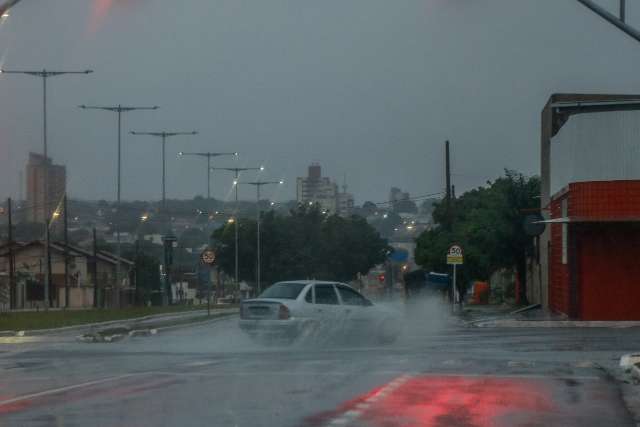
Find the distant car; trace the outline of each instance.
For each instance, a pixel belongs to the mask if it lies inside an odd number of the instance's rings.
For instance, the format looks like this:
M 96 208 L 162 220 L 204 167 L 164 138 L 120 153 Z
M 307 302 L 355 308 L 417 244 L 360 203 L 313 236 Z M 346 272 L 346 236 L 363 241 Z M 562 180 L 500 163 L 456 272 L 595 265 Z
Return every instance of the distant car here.
M 380 343 L 392 343 L 400 333 L 400 318 L 396 313 L 373 303 L 351 287 L 343 283 L 320 281 L 287 281 L 275 283 L 256 298 L 243 301 L 240 307 L 239 327 L 253 338 L 261 341 L 278 340 L 292 342 L 299 338 L 307 336 L 314 337 L 332 335 L 352 336 L 358 338 L 373 338 Z

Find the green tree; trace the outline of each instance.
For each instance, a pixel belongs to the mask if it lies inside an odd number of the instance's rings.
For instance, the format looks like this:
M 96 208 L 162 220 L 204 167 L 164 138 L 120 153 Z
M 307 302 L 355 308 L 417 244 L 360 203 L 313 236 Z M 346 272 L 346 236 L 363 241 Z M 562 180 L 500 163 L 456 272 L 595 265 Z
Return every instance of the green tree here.
M 148 301 L 152 301 L 152 297 L 153 291 L 157 291 L 161 288 L 159 267 L 160 263 L 156 257 L 142 253 L 139 253 L 138 255 L 134 260 L 136 264 L 135 273 L 136 287 L 136 291 L 138 302 L 144 304 Z
M 158 245 L 154 245 L 149 242 L 144 241 L 140 241 L 137 248 L 133 245 L 123 245 L 123 254 L 124 258 L 134 261 L 134 267 L 132 274 L 136 289 L 136 303 L 143 305 L 148 301 L 152 301 L 156 304 L 160 303 L 160 299 L 152 299 L 153 292 L 160 289 L 160 276 L 159 267 L 162 254 L 162 247 Z
M 373 266 L 384 261 L 387 245 L 385 240 L 361 217 L 342 218 L 335 215 L 329 216 L 323 214 L 315 207 L 300 206 L 285 216 L 270 212 L 264 215 L 261 222 L 261 255 L 262 277 L 265 284 L 281 280 L 308 278 L 348 281 L 354 278 L 359 272 L 364 274 Z M 239 279 L 253 281 L 255 277 L 256 234 L 255 221 L 246 219 L 239 222 L 240 256 Z M 214 232 L 213 238 L 218 242 L 218 263 L 227 274 L 234 274 L 234 224 L 228 224 Z
M 451 244 L 457 243 L 463 246 L 465 253 L 465 264 L 461 271 L 464 281 L 476 279 L 485 280 L 496 270 L 502 268 L 515 268 L 521 281 L 521 300 L 525 302 L 526 276 L 526 253 L 532 249 L 532 238 L 525 234 L 523 227 L 524 211 L 537 207 L 540 190 L 540 183 L 537 177 L 528 178 L 514 171 L 506 170 L 505 175 L 483 187 L 467 192 L 451 203 L 451 222 L 450 226 L 445 202 L 436 203 L 433 214 L 436 227 L 421 234 L 417 239 L 416 254 L 416 261 L 426 269 L 437 271 L 446 271 L 446 251 Z
M 194 227 L 186 229 L 179 238 L 178 243 L 180 247 L 189 248 L 196 248 L 208 243 L 209 239 L 208 235 L 203 231 L 198 228 L 192 228 Z
M 415 202 L 411 200 L 407 199 L 405 200 L 400 200 L 394 203 L 393 206 L 393 210 L 398 213 L 417 213 L 418 209 Z
M 382 215 L 378 215 L 378 218 L 372 224 L 382 237 L 388 238 L 392 236 L 395 230 L 402 222 L 402 218 L 396 213 L 392 211 L 390 211 Z

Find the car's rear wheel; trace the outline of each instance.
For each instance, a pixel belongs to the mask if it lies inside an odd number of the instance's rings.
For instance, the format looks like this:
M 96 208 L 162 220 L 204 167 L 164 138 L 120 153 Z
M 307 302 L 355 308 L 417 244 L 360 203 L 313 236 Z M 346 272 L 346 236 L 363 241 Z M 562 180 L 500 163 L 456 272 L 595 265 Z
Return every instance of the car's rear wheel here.
M 377 340 L 379 344 L 387 345 L 395 342 L 398 338 L 401 333 L 401 327 L 400 323 L 396 320 L 390 319 L 385 319 L 381 323 L 377 329 Z

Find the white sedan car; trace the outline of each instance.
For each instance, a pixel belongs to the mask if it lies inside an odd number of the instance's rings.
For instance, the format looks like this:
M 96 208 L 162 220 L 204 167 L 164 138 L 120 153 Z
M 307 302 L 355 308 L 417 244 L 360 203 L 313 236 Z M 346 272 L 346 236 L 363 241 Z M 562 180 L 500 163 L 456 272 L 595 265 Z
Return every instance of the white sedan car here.
M 388 309 L 374 304 L 354 289 L 343 283 L 320 281 L 288 281 L 275 283 L 256 298 L 245 300 L 241 304 L 240 328 L 253 338 L 260 339 L 282 339 L 291 342 L 301 337 L 311 337 L 335 335 L 350 336 L 357 338 L 372 338 L 381 343 L 391 343 L 399 336 L 401 327 L 399 315 Z

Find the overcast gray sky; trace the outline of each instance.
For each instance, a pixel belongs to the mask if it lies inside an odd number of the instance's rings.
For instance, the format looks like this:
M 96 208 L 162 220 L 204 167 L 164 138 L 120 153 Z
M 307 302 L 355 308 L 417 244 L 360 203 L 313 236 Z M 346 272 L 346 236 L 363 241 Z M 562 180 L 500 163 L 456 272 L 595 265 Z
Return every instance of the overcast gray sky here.
M 454 179 L 458 192 L 481 184 L 507 167 L 529 174 L 539 173 L 539 114 L 547 98 L 552 92 L 640 92 L 640 45 L 572 0 L 23 0 L 0 27 L 0 61 L 5 68 L 95 69 L 93 76 L 61 76 L 50 80 L 50 152 L 55 162 L 67 164 L 71 197 L 115 199 L 116 118 L 113 114 L 78 110 L 77 104 L 161 105 L 157 112 L 133 112 L 125 116 L 124 130 L 199 130 L 200 136 L 175 138 L 168 146 L 168 197 L 189 198 L 206 191 L 204 159 L 176 159 L 177 151 L 239 151 L 241 166 L 266 165 L 263 178 L 287 180 L 275 195 L 271 189 L 265 194 L 281 200 L 295 198 L 295 177 L 304 175 L 309 162 L 320 162 L 324 173 L 341 182 L 344 173 L 357 202 L 386 200 L 390 186 L 398 186 L 417 195 L 443 190 L 443 140 L 451 139 Z M 25 76 L 0 75 L 0 196 L 18 196 L 18 177 L 30 151 L 42 151 L 41 81 Z M 160 148 L 154 138 L 124 136 L 123 199 L 158 199 L 160 195 Z M 213 181 L 214 197 L 227 198 L 232 176 L 216 173 Z M 630 21 L 640 23 L 640 2 L 629 2 Z M 241 198 L 254 197 L 252 187 L 241 190 Z M 217 166 L 234 165 L 233 160 L 218 160 Z M 602 0 L 601 4 L 612 7 L 616 0 Z

